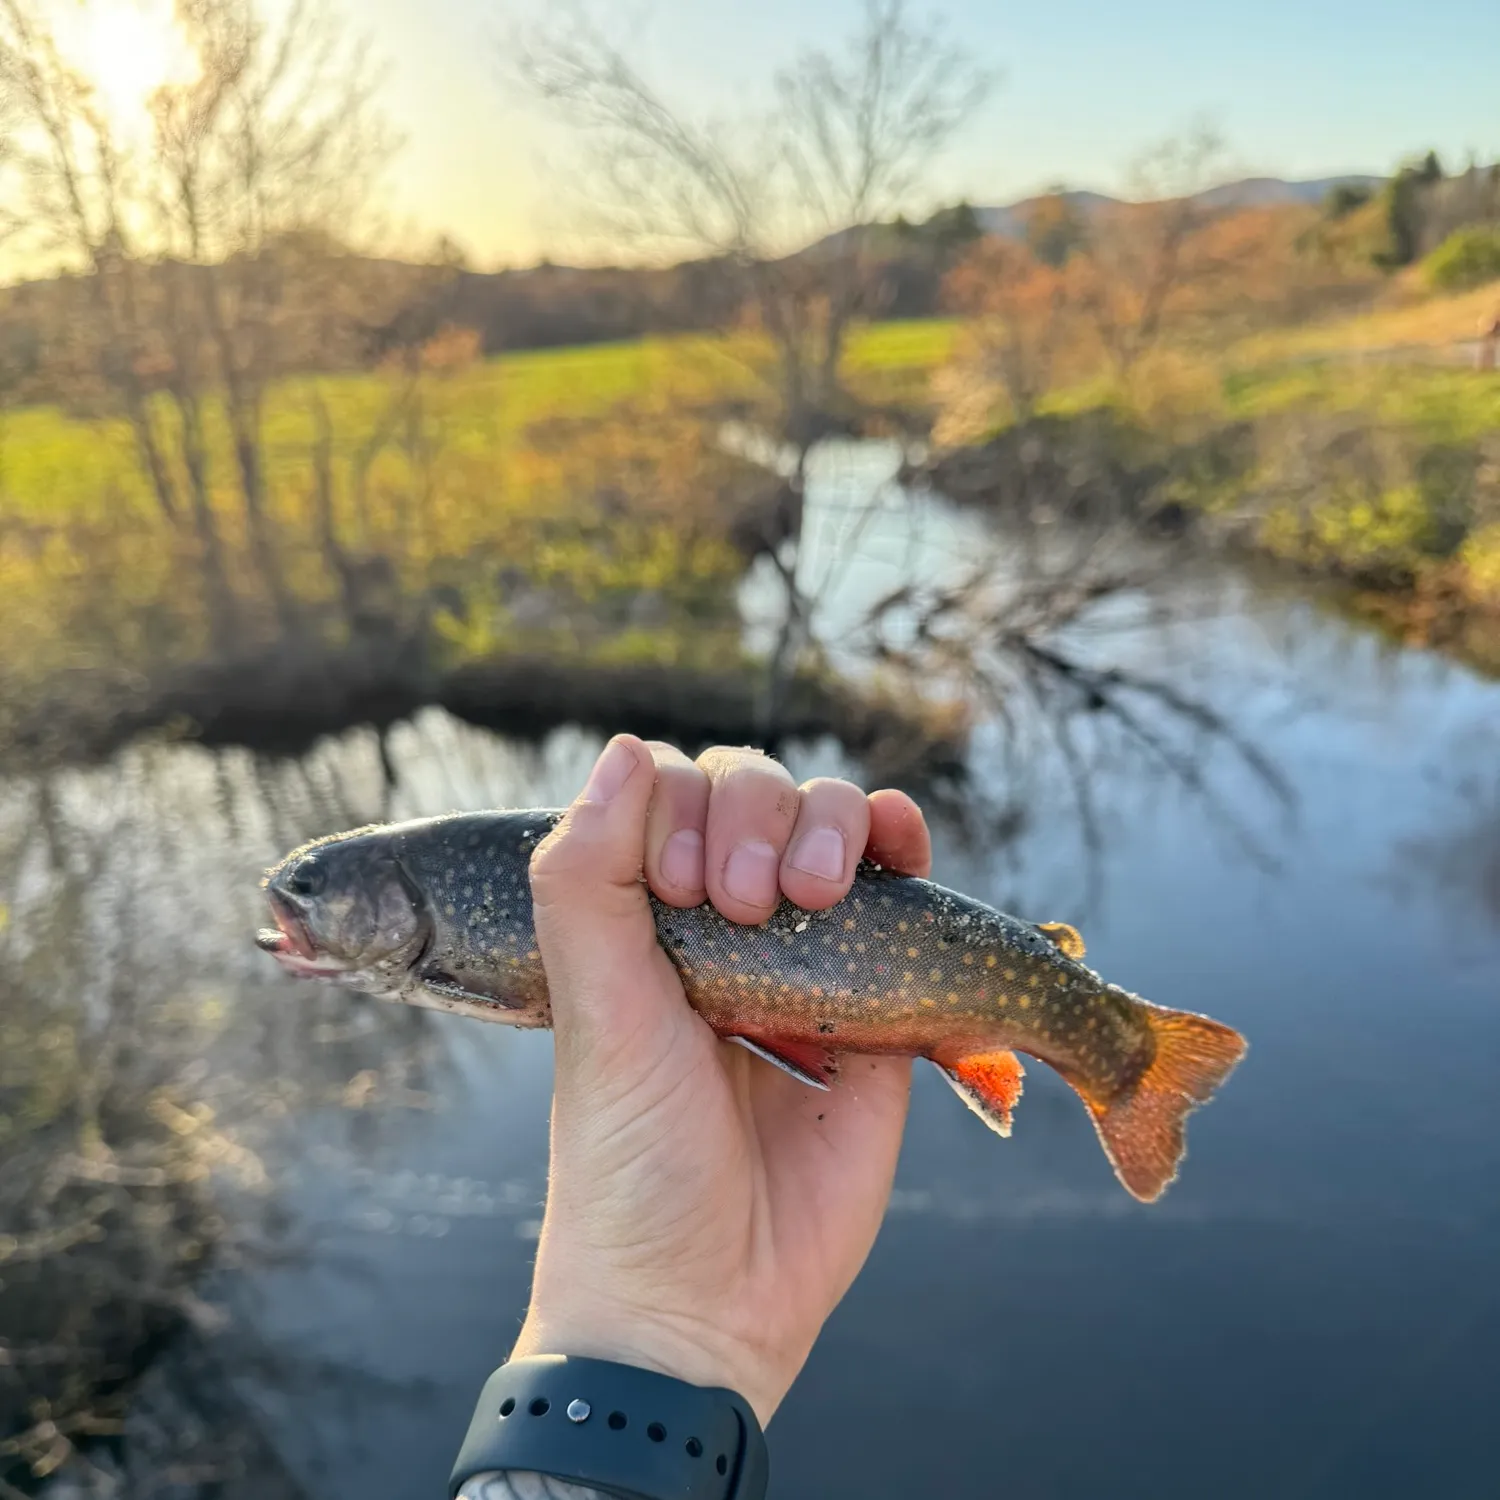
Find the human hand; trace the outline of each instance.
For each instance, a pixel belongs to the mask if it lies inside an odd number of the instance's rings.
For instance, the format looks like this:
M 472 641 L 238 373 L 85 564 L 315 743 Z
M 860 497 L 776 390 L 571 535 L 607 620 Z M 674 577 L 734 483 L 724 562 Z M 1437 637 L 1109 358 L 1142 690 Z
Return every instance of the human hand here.
M 657 943 L 645 886 L 673 907 L 692 907 L 707 898 L 730 920 L 755 924 L 769 917 L 781 895 L 807 909 L 826 909 L 847 894 L 862 854 L 905 873 L 927 875 L 931 846 L 921 813 L 907 796 L 890 790 L 867 796 L 846 781 L 816 780 L 798 789 L 783 766 L 750 750 L 718 748 L 692 762 L 674 748 L 619 735 L 604 750 L 583 793 L 532 859 L 531 878 L 538 945 L 549 979 L 556 1045 L 550 1184 L 530 1307 L 513 1356 L 561 1354 L 611 1359 L 742 1394 L 765 1425 L 798 1373 L 826 1319 L 860 1270 L 882 1220 L 896 1164 L 909 1096 L 909 1058 L 847 1058 L 841 1081 L 819 1093 L 718 1036 L 689 1006 L 675 968 Z

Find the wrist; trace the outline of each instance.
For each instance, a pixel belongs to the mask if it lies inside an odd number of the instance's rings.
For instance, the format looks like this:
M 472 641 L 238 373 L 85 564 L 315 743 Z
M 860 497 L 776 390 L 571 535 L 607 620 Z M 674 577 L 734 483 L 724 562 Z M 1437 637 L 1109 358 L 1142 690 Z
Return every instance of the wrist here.
M 592 1316 L 580 1306 L 552 1310 L 534 1301 L 510 1356 L 511 1360 L 541 1355 L 559 1355 L 606 1360 L 647 1370 L 698 1386 L 728 1388 L 750 1405 L 763 1429 L 768 1424 L 796 1373 L 783 1379 L 769 1360 L 716 1330 L 649 1315 L 613 1313 Z

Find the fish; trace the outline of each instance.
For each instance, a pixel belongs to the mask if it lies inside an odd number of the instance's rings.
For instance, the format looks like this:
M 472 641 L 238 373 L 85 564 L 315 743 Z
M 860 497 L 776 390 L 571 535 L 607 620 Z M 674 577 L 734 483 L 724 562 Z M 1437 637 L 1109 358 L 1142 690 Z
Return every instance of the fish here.
M 971 1109 L 1001 1136 L 1009 1136 L 1025 1073 L 1018 1052 L 1051 1066 L 1083 1100 L 1115 1175 L 1134 1198 L 1153 1203 L 1176 1178 L 1185 1150 L 1185 1121 L 1226 1080 L 1247 1050 L 1239 1031 L 1203 1015 L 1158 1006 L 1104 980 L 1084 963 L 1085 946 L 1076 929 L 1062 922 L 1030 923 L 934 883 L 862 861 L 846 898 L 822 912 L 805 910 L 785 901 L 758 927 L 732 923 L 709 903 L 683 910 L 650 898 L 658 941 L 676 968 L 689 1003 L 722 1038 L 740 1044 L 812 1088 L 827 1089 L 838 1080 L 840 1055 L 903 1055 L 930 1059 Z M 305 843 L 268 872 L 262 885 L 275 923 L 255 940 L 292 975 L 337 983 L 382 999 L 529 1028 L 552 1025 L 547 981 L 534 933 L 529 877 L 531 854 L 564 814 L 556 809 L 470 812 L 354 830 Z

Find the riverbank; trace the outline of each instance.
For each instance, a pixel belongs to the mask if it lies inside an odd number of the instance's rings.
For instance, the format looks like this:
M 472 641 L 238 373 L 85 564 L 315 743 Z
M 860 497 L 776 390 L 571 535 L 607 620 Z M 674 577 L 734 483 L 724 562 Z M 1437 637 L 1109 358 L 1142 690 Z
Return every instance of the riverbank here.
M 1106 513 L 1146 529 L 1192 529 L 1218 549 L 1264 559 L 1341 587 L 1351 610 L 1407 644 L 1446 650 L 1491 673 L 1500 673 L 1500 374 L 1388 360 L 1357 364 L 1333 357 L 1222 371 L 1197 369 L 1168 390 L 1132 388 L 1078 393 L 972 442 L 938 449 L 902 472 L 908 483 L 925 483 L 960 504 L 1001 518 L 1043 505 L 1065 518 Z
M 383 731 L 424 707 L 438 706 L 467 722 L 533 745 L 566 724 L 607 734 L 623 729 L 695 748 L 714 743 L 780 744 L 833 738 L 880 776 L 955 775 L 962 765 L 969 718 L 963 705 L 912 701 L 810 669 L 796 675 L 772 725 L 765 717 L 766 664 L 729 650 L 719 666 L 648 660 L 626 661 L 517 650 L 435 666 L 421 649 L 324 649 L 298 642 L 240 658 L 199 664 L 147 681 L 74 675 L 7 725 L 0 770 L 99 762 L 138 738 L 245 747 L 263 753 L 292 757 L 357 723 Z

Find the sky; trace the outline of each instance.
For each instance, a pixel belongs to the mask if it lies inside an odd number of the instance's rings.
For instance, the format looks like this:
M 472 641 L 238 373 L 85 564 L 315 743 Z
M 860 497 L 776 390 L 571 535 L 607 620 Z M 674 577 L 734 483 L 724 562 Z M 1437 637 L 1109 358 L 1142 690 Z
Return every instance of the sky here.
M 1500 0 L 1229 0 L 937 0 L 912 0 L 916 14 L 942 14 L 953 39 L 1000 75 L 991 100 L 933 170 L 915 214 L 963 196 L 976 203 L 1006 202 L 1054 184 L 1120 191 L 1132 161 L 1154 142 L 1207 117 L 1225 137 L 1238 175 L 1322 176 L 1345 172 L 1386 172 L 1404 156 L 1433 146 L 1454 163 L 1473 153 L 1500 159 Z M 385 103 L 405 142 L 387 177 L 391 231 L 411 245 L 449 233 L 478 265 L 488 267 L 585 257 L 574 140 L 524 100 L 506 78 L 506 37 L 563 0 L 335 0 L 386 68 Z M 681 109 L 731 120 L 767 102 L 774 71 L 809 46 L 836 47 L 859 23 L 857 0 L 593 0 L 591 10 L 628 43 L 648 78 Z M 91 0 L 97 12 L 147 6 L 165 0 Z M 112 34 L 99 44 L 118 58 L 126 50 Z
M 1206 0 L 951 0 L 934 8 L 966 51 L 1000 71 L 1000 84 L 968 133 L 946 153 L 928 187 L 931 200 L 1008 201 L 1057 182 L 1108 190 L 1124 185 L 1130 163 L 1154 142 L 1207 115 L 1226 138 L 1234 161 L 1246 173 L 1312 178 L 1348 171 L 1386 172 L 1406 154 L 1432 146 L 1459 162 L 1471 151 L 1500 158 L 1500 0 L 1256 0 L 1252 5 Z M 516 263 L 579 250 L 579 214 L 568 190 L 570 143 L 506 88 L 503 52 L 509 22 L 535 17 L 549 0 L 513 0 L 502 9 L 483 0 L 361 0 L 358 17 L 390 64 L 391 106 L 408 140 L 391 178 L 397 202 L 417 222 L 445 225 L 481 264 Z M 616 0 L 594 9 L 631 39 L 651 80 L 687 109 L 730 117 L 745 103 L 762 102 L 774 70 L 807 46 L 834 46 L 858 24 L 858 0 Z

